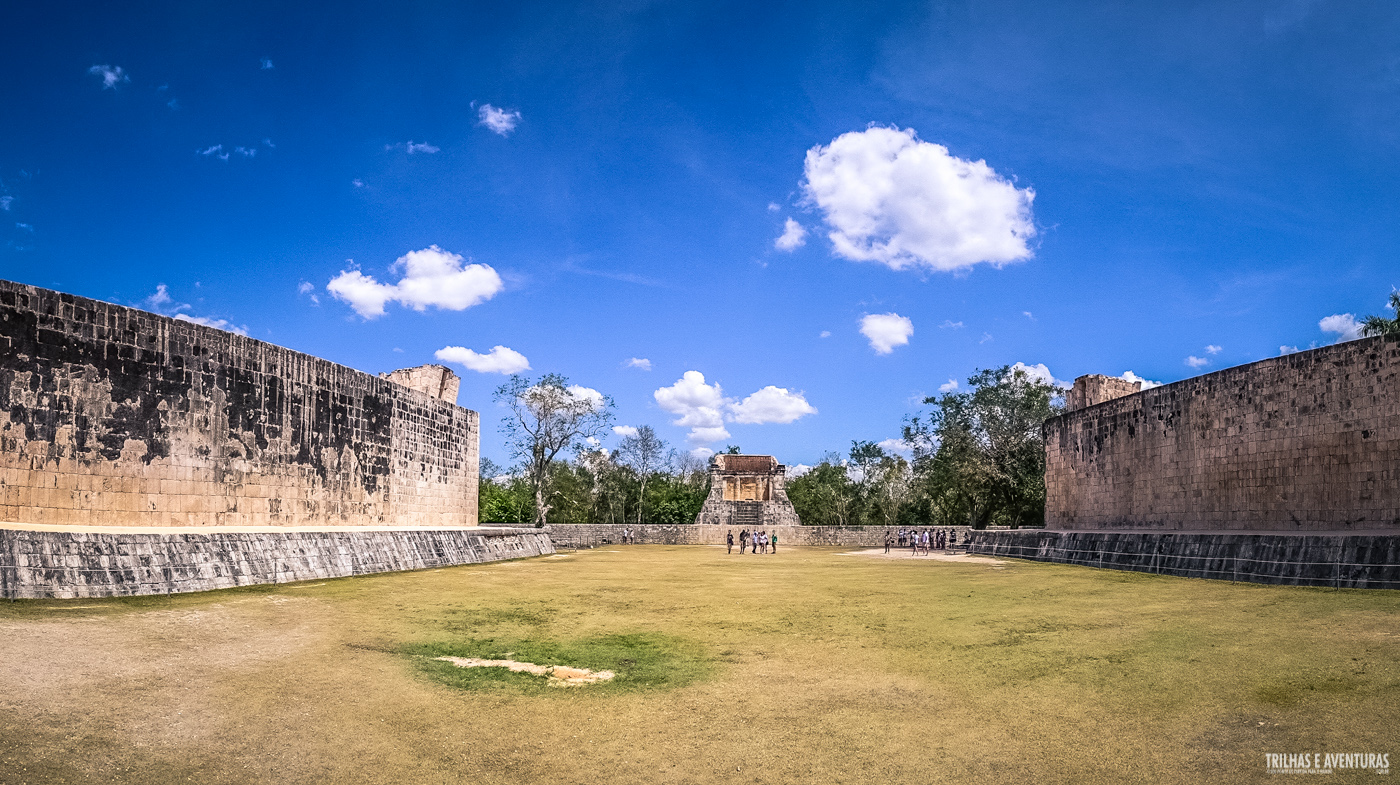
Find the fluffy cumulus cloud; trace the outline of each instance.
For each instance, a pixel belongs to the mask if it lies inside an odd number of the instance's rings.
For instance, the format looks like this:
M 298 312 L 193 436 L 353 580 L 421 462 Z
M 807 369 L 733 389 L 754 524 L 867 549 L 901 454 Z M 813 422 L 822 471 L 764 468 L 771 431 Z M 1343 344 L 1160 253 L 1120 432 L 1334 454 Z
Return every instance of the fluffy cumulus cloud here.
M 1356 318 L 1354 314 L 1347 313 L 1328 316 L 1320 320 L 1319 327 L 1323 332 L 1335 334 L 1337 342 L 1356 340 L 1361 337 L 1361 324 Z
M 1216 345 L 1206 345 L 1205 350 L 1208 354 L 1213 355 L 1218 354 L 1223 351 L 1223 347 Z
M 873 314 L 863 317 L 861 321 L 860 332 L 866 337 L 877 354 L 890 354 L 896 347 L 908 344 L 910 337 L 914 331 L 912 321 L 908 318 L 892 312 L 885 314 Z
M 1060 389 L 1067 389 L 1072 387 L 1072 383 L 1061 380 L 1055 378 L 1046 365 L 1042 363 L 1031 365 L 1021 362 L 1017 362 L 1009 368 L 1012 373 L 1019 371 L 1033 379 Z
M 624 362 L 625 367 L 635 368 L 647 371 L 652 370 L 652 363 L 649 359 L 632 357 Z
M 1185 364 L 1194 369 L 1198 369 L 1210 364 L 1210 359 L 1200 357 L 1193 355 L 1189 355 L 1184 361 Z
M 500 109 L 488 103 L 483 105 L 478 109 L 479 124 L 502 136 L 507 136 L 515 130 L 522 118 L 520 111 Z
M 743 424 L 790 423 L 817 410 L 808 403 L 802 393 L 769 385 L 739 401 L 725 397 L 719 383 L 708 384 L 703 374 L 697 371 L 687 371 L 676 383 L 654 391 L 654 399 L 663 410 L 676 416 L 671 424 L 691 429 L 687 439 L 696 444 L 705 444 L 728 438 L 730 434 L 725 426 L 726 421 Z
M 507 375 L 530 369 L 530 364 L 523 354 L 502 345 L 497 345 L 484 354 L 459 346 L 448 346 L 436 351 L 435 356 L 438 360 L 459 364 L 471 370 L 481 373 L 498 373 Z
M 784 227 L 783 233 L 774 241 L 774 245 L 777 249 L 790 252 L 806 244 L 807 229 L 798 222 L 791 218 L 787 218 Z
M 828 145 L 813 147 L 806 155 L 803 188 L 807 202 L 821 209 L 835 253 L 850 260 L 879 262 L 897 270 L 913 267 L 942 271 L 964 270 L 982 262 L 998 266 L 1033 256 L 1029 243 L 1036 233 L 1032 213 L 1033 189 L 1019 188 L 982 161 L 969 161 L 955 157 L 943 146 L 920 140 L 913 129 L 871 127 L 864 131 L 843 133 Z
M 103 89 L 115 89 L 119 84 L 131 82 L 129 77 L 121 66 L 103 65 L 94 65 L 89 69 L 89 73 L 99 77 L 102 82 Z
M 951 378 L 946 382 L 938 387 L 939 392 L 944 393 L 956 392 L 960 386 L 959 382 L 955 379 Z
M 633 426 L 619 425 L 617 426 L 613 426 L 612 431 L 617 435 L 623 437 L 632 437 L 637 435 L 638 429 Z
M 790 423 L 808 414 L 814 414 L 818 411 L 809 404 L 801 393 L 793 392 L 787 389 L 769 385 L 730 406 L 729 411 L 733 421 L 741 424 Z
M 1120 377 L 1126 381 L 1131 382 L 1139 382 L 1143 391 L 1151 388 L 1163 386 L 1163 383 L 1146 379 L 1136 375 L 1133 371 L 1128 370 Z
M 343 271 L 328 283 L 327 289 L 334 297 L 347 303 L 363 318 L 372 319 L 384 315 L 386 303 L 396 302 L 420 312 L 429 307 L 460 311 L 494 297 L 504 287 L 500 277 L 491 266 L 475 263 L 467 264 L 461 255 L 451 253 L 434 245 L 424 249 L 410 252 L 397 260 L 391 268 L 393 273 L 402 273 L 401 279 L 395 284 L 382 283 L 356 269 Z
M 877 445 L 888 453 L 898 454 L 907 458 L 912 452 L 912 446 L 902 439 L 894 438 L 890 438 L 881 441 Z
M 602 393 L 594 389 L 577 385 L 571 385 L 566 390 L 576 399 L 587 402 L 592 408 L 600 410 L 604 408 L 606 404 L 605 398 Z

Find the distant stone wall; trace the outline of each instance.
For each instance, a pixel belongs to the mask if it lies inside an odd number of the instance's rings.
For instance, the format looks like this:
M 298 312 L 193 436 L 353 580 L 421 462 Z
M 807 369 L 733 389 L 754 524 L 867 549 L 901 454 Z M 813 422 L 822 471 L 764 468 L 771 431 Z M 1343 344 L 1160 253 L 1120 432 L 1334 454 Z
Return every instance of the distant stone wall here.
M 1199 533 L 1167 533 L 1111 531 L 1020 531 L 975 531 L 968 552 L 993 557 L 1004 557 L 1196 578 L 1269 584 L 1350 588 L 1400 589 L 1400 535 Z
M 106 597 L 176 593 L 478 563 L 554 553 L 549 537 L 538 529 L 499 529 L 286 531 L 182 533 L 122 533 L 0 529 L 0 597 L 9 599 Z
M 1117 398 L 1048 420 L 1044 427 L 1046 450 L 1047 528 L 1065 530 L 1103 530 L 1386 531 L 1400 528 L 1400 337 L 1359 340 L 1256 362 Z
M 225 331 L 58 292 L 0 281 L 0 522 L 85 526 L 197 526 L 474 525 L 477 519 L 478 415 L 432 396 L 334 363 Z
M 624 529 L 632 531 L 638 544 L 688 545 L 724 545 L 729 531 L 737 538 L 742 528 L 704 524 L 657 525 L 557 524 L 544 527 L 555 546 L 561 548 L 586 548 L 613 543 L 621 543 Z M 780 549 L 784 546 L 822 546 L 879 547 L 883 545 L 886 532 L 896 539 L 899 527 L 850 527 L 797 525 L 760 527 L 763 531 L 778 534 Z M 959 532 L 957 541 L 962 542 L 967 527 L 935 527 Z

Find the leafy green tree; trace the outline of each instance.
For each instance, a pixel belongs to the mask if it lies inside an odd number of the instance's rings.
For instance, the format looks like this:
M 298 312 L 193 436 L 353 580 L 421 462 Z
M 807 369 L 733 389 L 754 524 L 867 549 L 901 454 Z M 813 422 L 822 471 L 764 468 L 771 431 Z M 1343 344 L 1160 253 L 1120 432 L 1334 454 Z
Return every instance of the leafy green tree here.
M 547 374 L 534 383 L 517 374 L 495 391 L 495 400 L 510 409 L 510 416 L 503 419 L 501 429 L 513 456 L 522 462 L 524 476 L 534 494 L 534 525 L 543 527 L 551 508 L 551 483 L 555 477 L 554 464 L 560 453 L 569 448 L 581 449 L 587 439 L 601 436 L 612 421 L 613 402 L 609 397 L 578 386 L 570 386 L 566 377 L 556 374 Z
M 1020 369 L 1007 366 L 978 372 L 969 378 L 969 391 L 924 399 L 936 408 L 925 418 L 913 417 L 903 428 L 904 441 L 912 446 L 916 481 L 939 521 L 983 528 L 991 521 L 1015 527 L 1043 522 L 1045 493 L 1042 423 L 1062 410 L 1056 401 L 1061 391 Z
M 631 468 L 639 479 L 637 522 L 642 524 L 646 503 L 646 487 L 651 475 L 663 467 L 667 454 L 667 444 L 659 438 L 651 426 L 644 425 L 636 429 L 636 433 L 624 437 L 615 453 L 615 460 Z
M 1389 299 L 1388 306 L 1396 316 L 1390 319 L 1380 315 L 1369 315 L 1362 320 L 1361 334 L 1367 336 L 1400 335 L 1400 290 L 1392 290 Z

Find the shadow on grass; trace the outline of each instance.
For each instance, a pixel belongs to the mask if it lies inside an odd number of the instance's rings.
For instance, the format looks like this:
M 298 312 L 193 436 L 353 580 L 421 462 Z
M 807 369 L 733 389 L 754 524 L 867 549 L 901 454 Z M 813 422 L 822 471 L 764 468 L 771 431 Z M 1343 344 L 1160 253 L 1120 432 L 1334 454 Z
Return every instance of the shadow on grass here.
M 612 694 L 628 692 L 675 689 L 707 678 L 714 672 L 714 663 L 700 644 L 678 637 L 649 633 L 607 635 L 573 641 L 558 641 L 529 638 L 491 638 L 428 642 L 402 646 L 399 653 L 411 658 L 421 673 L 441 684 L 467 690 L 504 690 L 525 694 L 588 692 Z M 615 678 L 608 682 L 580 687 L 549 687 L 545 677 L 513 672 L 503 667 L 464 668 L 433 659 L 444 656 L 486 659 L 509 659 L 543 665 L 560 665 L 615 672 Z

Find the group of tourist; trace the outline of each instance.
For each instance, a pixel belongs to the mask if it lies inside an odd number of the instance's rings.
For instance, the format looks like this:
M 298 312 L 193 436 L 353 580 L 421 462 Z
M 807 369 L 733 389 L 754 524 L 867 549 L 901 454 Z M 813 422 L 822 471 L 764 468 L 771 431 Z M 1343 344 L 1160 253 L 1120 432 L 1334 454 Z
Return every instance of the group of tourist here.
M 927 555 L 933 550 L 944 550 L 957 545 L 957 529 L 907 530 L 902 528 L 895 534 L 886 531 L 884 547 L 887 554 L 896 543 L 899 548 L 910 547 L 912 555 Z M 970 537 L 970 532 L 964 539 L 964 546 Z
M 751 553 L 771 553 L 776 554 L 778 539 L 777 533 L 755 530 L 751 532 L 746 529 L 740 532 L 738 539 L 741 551 L 741 555 L 751 548 Z M 731 554 L 735 543 L 735 535 L 731 529 L 726 534 L 727 552 Z

